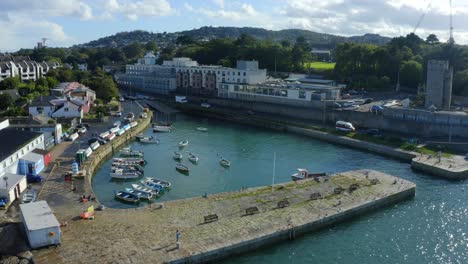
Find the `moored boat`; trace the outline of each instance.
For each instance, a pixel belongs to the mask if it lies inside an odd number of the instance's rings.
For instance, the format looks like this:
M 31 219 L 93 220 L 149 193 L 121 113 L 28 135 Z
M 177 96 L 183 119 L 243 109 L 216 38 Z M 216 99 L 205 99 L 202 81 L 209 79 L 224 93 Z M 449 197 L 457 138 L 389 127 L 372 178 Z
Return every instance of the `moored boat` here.
M 230 161 L 224 158 L 221 158 L 220 160 L 220 164 L 225 167 L 230 167 L 231 164 Z
M 186 140 L 179 142 L 179 147 L 184 147 L 188 146 L 189 142 L 187 139 Z
M 153 131 L 156 132 L 171 132 L 172 128 L 171 126 L 157 125 L 156 125 L 153 127 Z
M 164 187 L 161 185 L 148 180 L 141 180 L 141 182 L 145 188 L 146 187 L 149 188 L 158 192 L 158 193 L 162 193 L 164 191 Z
M 144 157 L 144 153 L 141 151 L 135 150 L 133 150 L 129 147 L 127 147 L 120 150 L 120 156 L 125 157 L 137 157 L 142 158 Z
M 137 164 L 142 166 L 146 165 L 147 161 L 142 158 L 113 158 L 113 165 L 114 163 L 117 164 L 128 165 Z
M 208 128 L 202 127 L 197 127 L 197 130 L 203 132 L 207 132 L 208 130 Z
M 183 157 L 183 155 L 179 152 L 174 152 L 173 158 L 176 160 L 181 160 Z
M 111 169 L 114 170 L 119 169 L 123 169 L 127 171 L 134 171 L 138 172 L 143 175 L 144 175 L 144 168 L 137 164 L 126 165 L 118 164 L 112 164 L 112 165 Z
M 141 177 L 142 175 L 140 172 L 136 171 L 132 171 L 119 168 L 114 170 L 110 174 L 111 177 L 115 179 L 135 179 Z
M 129 193 L 125 191 L 117 191 L 119 192 L 115 192 L 115 198 L 116 198 L 122 201 L 126 202 L 135 203 L 139 202 L 140 198 L 136 195 L 131 193 Z
M 147 193 L 138 191 L 131 188 L 125 188 L 125 190 L 128 194 L 129 193 L 137 195 L 140 199 L 144 199 L 148 200 L 152 198 L 153 197 L 153 193 Z
M 176 167 L 175 167 L 178 172 L 182 173 L 187 174 L 189 173 L 189 169 L 188 167 L 181 164 L 176 164 Z
M 140 138 L 140 143 L 142 143 L 155 144 L 153 143 L 159 144 L 160 142 L 159 140 L 151 136 L 152 137 L 146 137 Z
M 291 177 L 293 181 L 302 180 L 309 178 L 314 178 L 328 175 L 325 173 L 309 173 L 307 169 L 299 168 L 298 167 L 298 172 L 295 173 L 291 175 Z
M 188 158 L 191 162 L 196 163 L 198 162 L 199 158 L 195 155 L 192 153 L 188 153 Z
M 169 188 L 171 187 L 171 183 L 168 181 L 166 181 L 158 179 L 147 177 L 146 179 L 149 181 L 156 183 L 164 187 L 165 188 Z
M 156 190 L 152 188 L 143 186 L 144 185 L 133 184 L 131 185 L 134 190 L 144 193 L 150 194 L 159 195 L 159 192 Z

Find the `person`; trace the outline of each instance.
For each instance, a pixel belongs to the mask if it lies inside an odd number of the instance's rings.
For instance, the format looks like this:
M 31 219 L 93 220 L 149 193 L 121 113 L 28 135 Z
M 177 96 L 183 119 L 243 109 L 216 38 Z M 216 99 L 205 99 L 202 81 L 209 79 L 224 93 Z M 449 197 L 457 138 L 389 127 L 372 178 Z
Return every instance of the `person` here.
M 179 230 L 177 228 L 176 233 L 176 242 L 177 250 L 179 247 L 179 242 L 180 236 L 181 234 Z
M 91 202 L 91 195 L 89 194 L 87 198 L 89 202 L 90 200 Z

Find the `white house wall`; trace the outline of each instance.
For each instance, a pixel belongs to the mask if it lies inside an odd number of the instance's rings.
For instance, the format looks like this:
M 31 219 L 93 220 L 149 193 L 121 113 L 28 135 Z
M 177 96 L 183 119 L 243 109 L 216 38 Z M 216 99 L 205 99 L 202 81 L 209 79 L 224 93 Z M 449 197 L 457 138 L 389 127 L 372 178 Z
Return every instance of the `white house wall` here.
M 18 160 L 33 150 L 37 148 L 40 149 L 45 149 L 44 136 L 42 134 L 30 142 L 22 148 L 11 155 L 4 160 L 0 162 L 0 175 L 4 175 L 6 172 L 16 174 L 17 172 Z
M 72 118 L 77 117 L 81 118 L 83 117 L 83 113 L 82 109 L 81 111 L 76 110 L 76 109 L 69 106 L 69 102 L 68 102 L 63 105 L 63 106 L 53 113 L 52 112 L 52 117 L 57 117 Z M 68 111 L 65 111 L 66 108 L 68 108 Z

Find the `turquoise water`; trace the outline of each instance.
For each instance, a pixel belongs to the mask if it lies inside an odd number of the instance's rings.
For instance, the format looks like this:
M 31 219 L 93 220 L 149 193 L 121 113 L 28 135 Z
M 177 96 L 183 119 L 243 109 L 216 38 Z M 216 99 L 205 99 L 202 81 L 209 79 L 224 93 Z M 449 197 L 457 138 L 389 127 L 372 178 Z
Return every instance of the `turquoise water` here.
M 388 207 L 325 230 L 307 235 L 292 242 L 279 244 L 228 260 L 226 263 L 423 263 L 468 263 L 468 181 L 451 182 L 411 171 L 409 164 L 299 136 L 236 125 L 225 122 L 194 118 L 185 116 L 178 116 L 173 133 L 156 134 L 161 141 L 160 145 L 142 145 L 136 142 L 132 143 L 132 147 L 143 151 L 149 163 L 146 167 L 146 175 L 171 181 L 174 187 L 161 197 L 159 201 L 184 198 L 225 191 L 237 190 L 243 187 L 251 187 L 272 184 L 273 155 L 276 151 L 276 173 L 275 182 L 290 181 L 290 175 L 299 167 L 304 167 L 314 172 L 338 172 L 365 168 L 374 169 L 410 180 L 417 184 L 417 193 L 415 198 L 392 207 Z M 113 199 L 113 191 L 129 187 L 131 182 L 113 182 L 108 176 L 110 165 L 108 160 L 96 174 L 93 181 L 93 188 L 100 201 L 107 206 L 125 208 L 134 206 L 121 203 Z M 178 142 L 188 138 L 190 143 L 182 152 L 184 156 L 182 163 L 190 168 L 189 176 L 178 173 L 175 169 L 176 162 L 172 159 L 173 152 L 179 150 Z M 189 163 L 186 151 L 194 152 L 201 158 L 197 166 Z M 220 166 L 218 161 L 220 156 L 230 159 L 232 166 L 227 169 Z M 210 130 L 205 133 L 195 130 L 199 126 L 206 127 Z M 153 134 L 150 129 L 145 134 Z

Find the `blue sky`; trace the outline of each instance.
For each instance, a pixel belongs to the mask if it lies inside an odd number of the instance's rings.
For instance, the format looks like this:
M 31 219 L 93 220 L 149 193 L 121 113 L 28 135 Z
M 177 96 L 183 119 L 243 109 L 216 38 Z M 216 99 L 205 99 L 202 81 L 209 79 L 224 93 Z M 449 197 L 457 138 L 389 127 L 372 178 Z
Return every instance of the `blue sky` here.
M 375 33 L 392 37 L 411 33 L 423 13 L 427 13 L 416 33 L 424 38 L 430 33 L 436 33 L 442 41 L 448 39 L 449 15 L 448 0 L 285 0 L 111 0 L 0 0 L 0 51 L 14 51 L 20 48 L 31 48 L 43 37 L 49 38 L 48 46 L 67 46 L 86 42 L 123 31 L 140 29 L 155 32 L 172 32 L 208 26 L 243 26 L 260 27 L 276 30 L 290 28 L 306 29 L 318 32 L 349 36 Z M 468 0 L 453 0 L 455 39 L 457 43 L 468 44 Z

